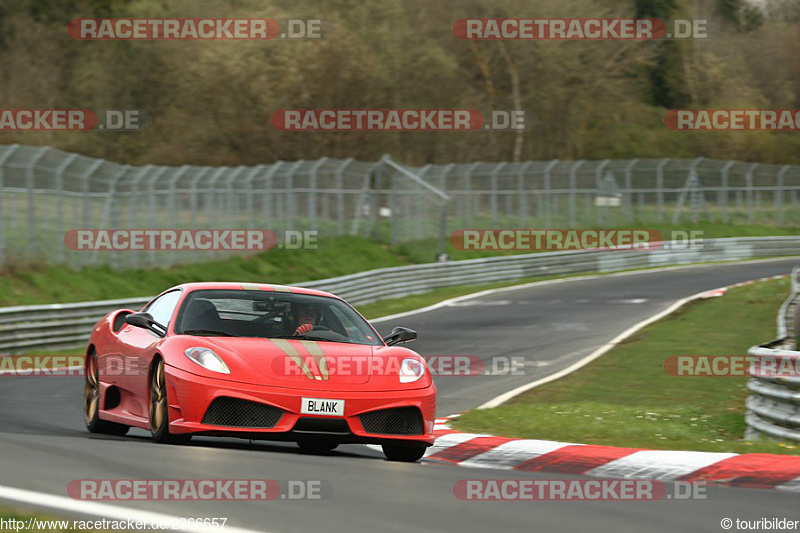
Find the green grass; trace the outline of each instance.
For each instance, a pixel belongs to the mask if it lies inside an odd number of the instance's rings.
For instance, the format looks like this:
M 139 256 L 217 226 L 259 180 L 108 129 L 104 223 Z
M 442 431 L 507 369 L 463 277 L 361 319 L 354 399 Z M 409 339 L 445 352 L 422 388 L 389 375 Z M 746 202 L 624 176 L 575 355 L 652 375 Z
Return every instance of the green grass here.
M 297 251 L 275 250 L 251 256 L 239 256 L 208 262 L 187 264 L 166 268 L 115 270 L 107 266 L 74 268 L 59 265 L 17 266 L 0 272 L 0 306 L 26 305 L 150 296 L 174 285 L 188 281 L 231 281 L 289 283 L 339 276 L 378 268 L 432 262 L 439 248 L 436 238 L 389 245 L 362 238 L 344 237 L 320 241 L 318 250 Z M 657 229 L 665 236 L 670 230 L 703 231 L 707 237 L 786 235 L 800 235 L 800 226 L 758 225 L 747 226 L 698 223 L 678 226 L 633 224 L 620 226 L 635 229 Z M 454 260 L 524 253 L 524 251 L 467 251 L 455 250 L 447 243 L 446 250 Z M 498 221 L 507 227 L 517 227 L 512 219 Z
M 675 377 L 667 375 L 663 367 L 665 359 L 672 355 L 744 355 L 749 347 L 772 339 L 775 334 L 775 319 L 778 308 L 789 292 L 789 280 L 783 279 L 729 290 L 723 297 L 692 302 L 671 315 L 643 329 L 594 362 L 570 375 L 527 392 L 498 408 L 471 411 L 456 420 L 452 426 L 462 431 L 580 443 L 658 449 L 679 449 L 723 452 L 797 454 L 798 446 L 770 441 L 745 442 L 744 403 L 747 396 L 746 377 Z
M 319 250 L 291 251 L 275 250 L 248 257 L 232 257 L 224 260 L 175 266 L 170 268 L 115 271 L 108 267 L 92 267 L 76 270 L 61 266 L 51 266 L 16 268 L 0 276 L 0 306 L 96 300 L 146 296 L 151 296 L 171 286 L 189 281 L 231 281 L 289 283 L 339 276 L 376 268 L 411 264 L 413 260 L 387 246 L 360 239 L 343 238 L 321 242 Z

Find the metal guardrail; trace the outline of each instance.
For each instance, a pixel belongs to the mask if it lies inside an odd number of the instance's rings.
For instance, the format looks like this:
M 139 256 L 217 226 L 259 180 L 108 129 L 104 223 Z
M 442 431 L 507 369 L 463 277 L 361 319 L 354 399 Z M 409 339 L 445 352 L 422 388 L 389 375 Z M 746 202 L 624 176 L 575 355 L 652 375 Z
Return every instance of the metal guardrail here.
M 423 293 L 437 288 L 458 285 L 471 285 L 556 275 L 615 271 L 715 261 L 733 261 L 772 256 L 800 256 L 800 237 L 752 237 L 720 239 L 691 248 L 678 248 L 670 242 L 660 249 L 644 251 L 624 250 L 565 251 L 485 258 L 378 269 L 340 277 L 297 283 L 301 286 L 329 291 L 356 305 Z M 138 309 L 145 305 L 149 297 L 94 302 L 0 308 L 0 353 L 12 354 L 41 349 L 51 350 L 75 347 L 87 341 L 93 324 L 109 311 L 125 307 Z
M 746 402 L 747 409 L 745 419 L 748 426 L 747 438 L 763 436 L 785 440 L 800 441 L 800 376 L 751 377 L 747 385 L 751 393 Z M 768 358 L 780 367 L 782 361 L 788 360 L 792 368 L 800 368 L 800 353 L 798 343 L 800 335 L 800 275 L 800 265 L 792 270 L 792 291 L 781 307 L 778 316 L 778 339 L 749 349 L 748 354 L 756 358 Z

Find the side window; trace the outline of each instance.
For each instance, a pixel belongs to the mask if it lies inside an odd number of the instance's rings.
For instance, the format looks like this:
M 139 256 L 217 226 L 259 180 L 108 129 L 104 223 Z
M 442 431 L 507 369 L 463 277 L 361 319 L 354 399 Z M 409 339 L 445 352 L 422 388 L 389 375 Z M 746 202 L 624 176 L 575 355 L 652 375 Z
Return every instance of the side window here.
M 145 310 L 145 312 L 150 313 L 153 317 L 155 321 L 165 326 L 169 324 L 181 295 L 181 291 L 176 290 L 165 294 L 153 301 Z

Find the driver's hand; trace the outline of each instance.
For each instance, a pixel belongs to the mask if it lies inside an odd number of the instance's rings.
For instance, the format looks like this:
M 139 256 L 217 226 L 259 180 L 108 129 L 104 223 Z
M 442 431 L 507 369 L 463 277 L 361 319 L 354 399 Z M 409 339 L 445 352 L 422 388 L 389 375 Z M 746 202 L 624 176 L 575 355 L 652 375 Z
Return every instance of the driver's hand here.
M 293 336 L 297 336 L 302 335 L 309 332 L 314 328 L 313 324 L 307 323 L 301 325 L 297 328 L 293 334 Z

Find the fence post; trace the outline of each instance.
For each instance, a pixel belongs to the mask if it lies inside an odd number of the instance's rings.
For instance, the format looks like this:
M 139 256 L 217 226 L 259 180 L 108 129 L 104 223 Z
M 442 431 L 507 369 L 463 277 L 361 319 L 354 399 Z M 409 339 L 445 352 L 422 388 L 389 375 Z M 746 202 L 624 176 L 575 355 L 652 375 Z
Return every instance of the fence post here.
M 19 144 L 12 144 L 7 149 L 5 154 L 0 159 L 0 267 L 7 266 L 5 257 L 6 253 L 5 229 L 3 207 L 4 199 L 5 195 L 4 184 L 5 167 L 6 163 L 19 147 Z
M 292 228 L 296 206 L 294 186 L 293 178 L 296 171 L 303 162 L 303 160 L 298 160 L 292 165 L 286 178 L 286 196 L 284 218 L 284 231 Z
M 170 192 L 168 201 L 167 216 L 167 224 L 170 229 L 176 229 L 174 214 L 176 210 L 176 204 L 175 200 L 176 194 L 176 185 L 179 179 L 190 169 L 190 165 L 184 165 L 175 173 L 168 183 L 168 187 Z M 168 255 L 169 259 L 166 263 L 170 266 L 176 263 L 174 258 L 181 252 L 174 250 Z
M 230 170 L 230 167 L 224 166 L 218 169 L 211 177 L 207 184 L 206 197 L 206 205 L 204 206 L 204 210 L 208 215 L 211 220 L 211 227 L 214 228 L 217 226 L 217 222 L 216 187 L 218 180 Z
M 596 170 L 595 181 L 595 199 L 599 193 L 601 189 L 602 173 L 606 166 L 610 163 L 610 159 L 604 159 L 598 166 Z M 598 226 L 602 225 L 604 222 L 604 217 L 602 216 L 605 212 L 605 207 L 598 206 L 596 210 L 596 218 Z
M 729 170 L 735 163 L 735 161 L 730 161 L 723 167 L 721 176 L 722 182 L 722 189 L 719 194 L 718 201 L 722 207 L 723 213 L 723 219 L 725 223 L 729 222 L 729 211 L 728 207 L 729 191 Z
M 535 162 L 529 161 L 522 166 L 519 170 L 517 176 L 518 209 L 518 217 L 519 219 L 518 224 L 520 228 L 525 227 L 528 210 L 528 200 L 529 200 L 525 184 L 526 170 Z
M 137 175 L 133 180 L 131 184 L 131 196 L 129 212 L 129 229 L 136 228 L 137 225 L 136 216 L 138 212 L 138 192 L 140 189 L 139 184 L 141 180 L 153 166 L 151 165 L 146 165 L 141 168 Z M 130 268 L 137 266 L 138 262 L 139 254 L 130 254 Z M 133 191 L 136 191 L 136 196 L 133 195 Z M 134 197 L 137 201 L 133 201 Z
M 466 207 L 466 227 L 470 228 L 472 224 L 472 215 L 474 204 L 473 205 L 472 188 L 472 174 L 481 164 L 481 162 L 475 162 L 470 166 L 465 175 Z
M 91 215 L 91 207 L 90 188 L 91 180 L 95 173 L 105 161 L 103 159 L 99 159 L 88 169 L 85 176 L 83 185 L 84 199 L 83 203 L 84 207 L 83 218 L 83 223 L 84 229 L 91 229 L 92 226 L 90 217 Z M 86 265 L 90 259 L 88 254 L 85 254 L 83 264 Z
M 633 221 L 632 181 L 632 170 L 639 161 L 639 159 L 637 158 L 629 162 L 624 171 L 625 181 L 626 214 L 628 223 Z
M 583 160 L 579 160 L 571 165 L 569 173 L 569 187 L 570 191 L 569 196 L 569 221 L 570 227 L 577 227 L 576 204 L 576 194 L 577 170 L 586 162 Z
M 198 185 L 205 175 L 213 171 L 213 167 L 208 167 L 196 173 L 191 181 L 190 186 L 190 221 L 192 228 L 196 229 L 198 228 L 197 223 L 198 199 L 199 194 Z
M 544 200 L 545 222 L 545 229 L 549 229 L 551 226 L 551 174 L 552 168 L 559 162 L 558 158 L 549 162 L 544 171 Z
M 753 173 L 759 165 L 758 163 L 753 163 L 748 169 L 746 173 L 746 198 L 748 214 L 747 217 L 748 223 L 752 223 L 754 218 L 753 207 Z
M 27 171 L 28 192 L 27 199 L 28 220 L 26 254 L 28 260 L 33 260 L 35 251 L 37 235 L 36 228 L 36 207 L 34 199 L 34 176 L 37 164 L 49 151 L 50 147 L 42 147 L 29 164 Z
M 389 194 L 388 203 L 390 211 L 390 231 L 389 242 L 393 245 L 397 244 L 398 240 L 398 230 L 399 218 L 397 209 L 398 205 L 397 194 L 396 190 L 397 186 L 397 173 L 392 173 L 388 178 L 388 188 Z
M 775 204 L 778 211 L 779 224 L 783 225 L 784 221 L 784 176 L 790 169 L 792 165 L 784 165 L 778 173 L 777 178 L 777 190 L 775 191 L 774 198 Z
M 107 199 L 101 219 L 100 229 L 118 229 L 118 212 L 117 205 L 116 188 L 119 181 L 130 169 L 130 165 L 124 165 L 112 178 L 109 186 Z M 99 250 L 95 248 L 92 252 L 91 264 L 95 265 L 98 263 Z M 116 267 L 117 263 L 116 258 L 119 252 L 113 249 L 112 254 L 113 262 L 112 267 Z M 63 248 L 63 236 L 62 238 L 61 248 Z
M 266 165 L 258 165 L 252 168 L 245 181 L 244 187 L 245 193 L 248 229 L 256 229 L 256 226 L 254 222 L 254 198 L 255 192 L 253 189 L 253 182 L 255 178 L 263 169 Z
M 368 202 L 370 201 L 370 189 L 372 177 L 374 173 L 384 162 L 383 157 L 380 161 L 370 166 L 364 175 L 361 189 L 357 197 L 355 215 L 352 221 L 350 232 L 351 236 L 358 236 L 362 216 L 365 216 L 364 212 Z M 365 235 L 369 230 L 365 230 Z
M 175 229 L 175 219 L 174 215 L 177 208 L 175 200 L 177 192 L 176 187 L 178 180 L 189 171 L 191 167 L 188 165 L 184 165 L 176 172 L 170 180 L 168 185 L 170 192 L 168 203 L 169 206 L 167 210 L 167 224 L 170 229 Z
M 159 167 L 152 175 L 148 182 L 149 222 L 152 228 L 157 229 L 159 224 L 157 214 L 158 210 L 156 204 L 155 183 L 170 167 Z M 158 263 L 156 250 L 150 250 L 149 256 L 150 258 L 150 266 L 156 266 Z M 151 225 L 155 223 L 155 227 Z
M 273 224 L 273 194 L 272 179 L 276 172 L 284 165 L 285 161 L 278 161 L 273 164 L 265 176 L 264 197 L 264 201 L 262 205 L 265 212 L 265 219 L 264 219 L 266 228 L 274 231 Z
M 238 226 L 234 216 L 233 202 L 234 196 L 234 184 L 241 174 L 243 174 L 249 167 L 241 166 L 235 169 L 231 174 L 225 185 L 227 193 L 226 205 L 228 225 L 228 229 L 234 229 Z
M 500 162 L 490 174 L 491 185 L 490 183 L 491 193 L 490 199 L 491 217 L 491 229 L 497 229 L 497 224 L 498 210 L 497 203 L 498 181 L 498 174 L 502 168 L 503 168 L 508 164 L 505 162 Z
M 693 186 L 690 193 L 690 199 L 691 219 L 693 223 L 696 223 L 698 219 L 698 214 L 697 212 L 698 206 L 705 197 L 704 192 L 701 192 L 700 187 L 701 182 L 700 182 L 697 169 L 699 165 L 705 158 L 699 157 L 692 162 L 691 173 L 693 177 Z M 701 195 L 699 201 L 697 195 Z
M 346 158 L 337 169 L 335 174 L 337 195 L 337 235 L 341 236 L 345 235 L 344 215 L 343 174 L 345 169 L 353 160 L 353 158 Z
M 423 207 L 424 197 L 422 197 L 422 191 L 417 183 L 414 189 L 416 198 L 414 204 L 416 212 L 415 221 L 416 219 L 415 230 L 416 239 L 422 239 L 424 234 L 423 223 L 424 212 Z M 432 165 L 428 164 L 423 167 L 419 174 L 419 179 L 424 180 L 427 173 L 430 169 Z
M 375 182 L 372 190 L 370 214 L 370 221 L 372 236 L 375 241 L 380 241 L 380 230 L 379 225 L 380 221 L 379 216 L 380 198 L 383 187 L 383 165 L 382 165 L 376 169 L 374 175 Z
M 664 204 L 664 169 L 671 160 L 670 158 L 664 158 L 659 164 L 656 171 L 657 206 L 657 218 L 659 222 L 663 222 L 664 218 L 664 214 L 663 210 Z
M 311 190 L 309 194 L 308 208 L 309 212 L 309 217 L 311 225 L 311 229 L 317 229 L 317 193 L 318 171 L 321 166 L 327 161 L 328 157 L 323 157 L 314 164 L 310 172 Z
M 64 261 L 66 257 L 63 237 L 64 229 L 64 222 L 63 199 L 64 195 L 63 178 L 65 171 L 76 158 L 78 154 L 70 154 L 55 171 L 56 177 L 56 213 L 57 227 L 55 249 L 58 250 L 58 257 L 60 262 Z

